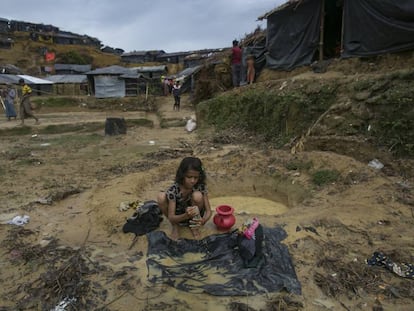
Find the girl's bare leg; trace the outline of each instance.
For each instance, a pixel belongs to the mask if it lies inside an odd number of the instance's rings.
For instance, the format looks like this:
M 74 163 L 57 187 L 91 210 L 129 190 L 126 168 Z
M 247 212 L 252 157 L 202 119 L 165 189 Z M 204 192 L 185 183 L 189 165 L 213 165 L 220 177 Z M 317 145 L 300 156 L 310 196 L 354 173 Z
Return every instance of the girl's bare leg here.
M 179 237 L 179 233 L 178 229 L 179 231 L 178 225 L 173 225 L 172 223 L 171 239 L 176 241 L 176 239 L 177 241 Z

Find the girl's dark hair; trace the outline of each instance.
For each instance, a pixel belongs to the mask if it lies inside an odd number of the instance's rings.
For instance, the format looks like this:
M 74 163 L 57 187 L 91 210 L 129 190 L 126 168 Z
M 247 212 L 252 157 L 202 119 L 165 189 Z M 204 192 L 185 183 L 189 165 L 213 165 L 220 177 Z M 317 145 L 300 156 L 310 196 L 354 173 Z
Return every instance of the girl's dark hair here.
M 197 184 L 205 184 L 206 182 L 206 175 L 203 168 L 202 163 L 200 159 L 195 157 L 185 157 L 181 162 L 177 170 L 176 175 L 175 181 L 179 184 L 181 184 L 184 182 L 185 174 L 190 170 L 194 170 L 199 172 L 200 174 L 199 180 L 198 180 Z

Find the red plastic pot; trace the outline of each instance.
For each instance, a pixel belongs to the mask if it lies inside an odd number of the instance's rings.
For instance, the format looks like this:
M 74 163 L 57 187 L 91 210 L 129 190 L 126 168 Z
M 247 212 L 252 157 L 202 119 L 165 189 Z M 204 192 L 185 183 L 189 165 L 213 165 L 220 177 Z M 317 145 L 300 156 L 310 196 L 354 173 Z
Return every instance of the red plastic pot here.
M 216 215 L 214 216 L 213 221 L 218 229 L 221 230 L 228 230 L 235 224 L 236 220 L 235 216 L 233 215 L 234 211 L 234 208 L 229 205 L 220 205 L 216 207 Z

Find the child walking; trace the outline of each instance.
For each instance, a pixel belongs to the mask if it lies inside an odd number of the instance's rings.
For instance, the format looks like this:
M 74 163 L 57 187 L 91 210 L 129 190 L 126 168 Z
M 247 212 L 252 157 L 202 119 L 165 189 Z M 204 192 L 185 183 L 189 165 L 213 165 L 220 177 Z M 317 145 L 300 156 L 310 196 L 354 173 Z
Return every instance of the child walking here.
M 181 86 L 179 81 L 176 81 L 172 89 L 172 93 L 174 97 L 174 103 L 173 110 L 175 110 L 179 111 L 180 109 L 181 90 Z
M 159 194 L 157 200 L 160 208 L 165 216 L 167 216 L 172 225 L 172 229 L 171 238 L 175 240 L 179 239 L 179 226 L 189 226 L 195 239 L 200 239 L 200 233 L 199 228 L 205 224 L 210 218 L 212 214 L 208 197 L 208 193 L 206 185 L 206 175 L 200 159 L 195 157 L 186 157 L 181 162 L 176 173 L 175 181 L 166 191 Z

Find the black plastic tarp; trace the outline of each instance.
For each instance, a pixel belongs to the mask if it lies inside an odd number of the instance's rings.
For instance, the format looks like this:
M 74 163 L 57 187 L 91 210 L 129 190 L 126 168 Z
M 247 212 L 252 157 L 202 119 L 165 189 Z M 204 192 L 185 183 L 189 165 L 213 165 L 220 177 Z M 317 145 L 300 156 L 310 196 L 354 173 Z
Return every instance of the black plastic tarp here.
M 266 67 L 273 69 L 290 70 L 303 65 L 308 65 L 318 58 L 318 52 L 320 39 L 321 21 L 321 9 L 324 2 L 324 49 L 330 49 L 337 46 L 327 46 L 334 44 L 342 44 L 341 57 L 365 57 L 398 52 L 414 49 L 414 0 L 344 0 L 342 7 L 340 2 L 333 0 L 300 0 L 288 2 L 282 6 L 264 15 L 267 20 L 267 44 Z M 339 29 L 327 29 L 327 27 L 336 27 Z M 343 20 L 340 24 L 341 10 Z M 333 33 L 338 38 L 331 38 Z
M 359 0 L 357 1 L 344 1 L 344 37 L 343 44 L 344 50 L 342 54 L 343 57 L 361 56 L 370 56 L 407 50 L 414 49 L 414 0 L 375 0 Z
M 273 69 L 289 70 L 302 65 L 307 65 L 311 63 L 313 56 L 318 46 L 319 40 L 320 26 L 321 0 L 304 0 L 297 4 L 293 4 L 281 10 L 276 11 L 267 17 L 267 47 L 268 53 L 266 56 L 266 67 Z
M 154 284 L 167 284 L 183 291 L 194 293 L 206 293 L 217 296 L 231 296 L 250 295 L 277 292 L 285 290 L 295 294 L 301 294 L 301 286 L 297 278 L 287 247 L 280 242 L 287 236 L 285 232 L 281 227 L 269 228 L 263 227 L 264 235 L 263 260 L 256 268 L 244 268 L 243 261 L 234 242 L 234 234 L 230 233 L 211 235 L 201 240 L 182 239 L 175 241 L 168 238 L 163 231 L 154 231 L 147 234 L 148 240 L 148 256 L 147 260 L 148 274 L 148 280 Z M 198 254 L 198 259 L 190 262 L 185 260 L 189 253 Z

